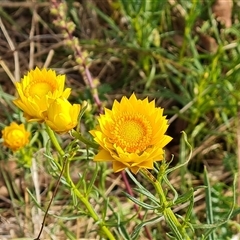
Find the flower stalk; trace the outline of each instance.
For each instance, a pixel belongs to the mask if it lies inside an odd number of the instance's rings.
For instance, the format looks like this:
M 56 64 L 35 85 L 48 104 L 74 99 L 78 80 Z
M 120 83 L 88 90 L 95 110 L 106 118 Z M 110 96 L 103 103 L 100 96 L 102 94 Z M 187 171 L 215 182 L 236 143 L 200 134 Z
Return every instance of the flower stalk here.
M 98 149 L 99 147 L 99 145 L 94 142 L 93 142 L 89 140 L 83 136 L 78 132 L 74 130 L 73 129 L 71 133 L 73 137 L 79 140 L 83 143 L 87 145 L 89 147 L 93 147 L 91 148 Z
M 97 222 L 100 228 L 101 232 L 103 232 L 107 238 L 107 239 L 111 240 L 115 240 L 115 238 L 111 232 L 104 223 L 104 222 L 98 215 L 91 204 L 90 203 L 87 197 L 86 197 L 79 191 L 74 183 L 71 178 L 70 171 L 70 160 L 69 158 L 65 158 L 62 165 L 64 169 L 62 171 L 66 179 L 66 181 L 75 194 L 78 198 L 84 205 L 88 211 L 89 215 L 93 218 L 95 222 Z M 46 125 L 46 130 L 48 134 L 51 141 L 62 158 L 64 158 L 64 154 L 65 154 L 58 141 L 53 131 Z M 60 177 L 61 179 L 61 174 Z
M 61 156 L 63 157 L 64 156 L 64 152 L 59 143 L 55 135 L 55 134 L 47 124 L 45 124 L 46 130 L 47 133 L 50 139 L 57 151 L 60 155 Z
M 168 201 L 161 185 L 161 179 L 157 180 L 148 170 L 143 168 L 140 171 L 144 176 L 147 180 L 151 182 L 155 188 L 156 191 L 159 197 L 163 210 L 163 214 L 166 221 L 172 231 L 172 232 L 177 240 L 190 240 L 190 239 L 185 229 L 178 220 L 171 208 L 171 204 Z

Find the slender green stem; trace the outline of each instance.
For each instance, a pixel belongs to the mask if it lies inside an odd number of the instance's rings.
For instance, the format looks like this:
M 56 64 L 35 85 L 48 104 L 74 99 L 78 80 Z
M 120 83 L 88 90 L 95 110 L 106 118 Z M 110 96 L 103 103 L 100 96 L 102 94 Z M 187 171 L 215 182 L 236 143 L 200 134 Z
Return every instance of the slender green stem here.
M 64 152 L 59 143 L 53 131 L 45 124 L 47 133 L 48 133 L 50 139 L 58 152 L 62 157 L 64 156 Z
M 159 196 L 160 201 L 163 208 L 163 214 L 170 228 L 175 236 L 177 240 L 190 240 L 190 239 L 185 230 L 185 229 L 180 223 L 172 210 L 163 190 L 160 182 L 146 169 L 141 169 L 141 173 L 152 183 L 155 188 L 156 191 Z
M 91 141 L 84 137 L 78 132 L 74 130 L 72 130 L 72 135 L 79 140 L 84 143 L 88 146 L 94 148 L 94 149 L 98 149 L 99 147 L 99 145 Z
M 87 209 L 92 218 L 98 223 L 101 230 L 109 240 L 115 240 L 115 238 L 110 231 L 104 224 L 104 223 L 101 219 L 97 214 L 92 206 L 89 202 L 87 198 L 78 190 L 76 186 L 73 182 L 70 175 L 70 163 L 69 159 L 65 159 L 64 161 L 65 165 L 64 173 L 65 173 L 66 180 L 69 185 L 73 190 L 74 193 L 85 206 Z M 46 125 L 46 129 L 49 136 L 52 142 L 59 154 L 60 154 L 62 158 L 65 154 L 59 143 L 53 131 L 47 126 Z
M 102 220 L 99 217 L 92 206 L 89 202 L 87 198 L 77 189 L 75 184 L 73 182 L 70 176 L 69 171 L 69 160 L 66 167 L 66 180 L 70 185 L 73 190 L 74 193 L 85 206 L 87 209 L 92 218 L 95 220 L 96 223 L 97 221 L 102 231 L 104 232 L 108 239 L 113 240 L 115 240 L 115 238 L 109 230 L 104 224 Z

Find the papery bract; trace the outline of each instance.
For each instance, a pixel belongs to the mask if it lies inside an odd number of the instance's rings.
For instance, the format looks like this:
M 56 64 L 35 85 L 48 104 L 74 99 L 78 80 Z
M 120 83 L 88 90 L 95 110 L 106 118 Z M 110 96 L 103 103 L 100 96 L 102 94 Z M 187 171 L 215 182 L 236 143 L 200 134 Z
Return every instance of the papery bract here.
M 164 152 L 163 147 L 170 142 L 172 138 L 170 136 L 164 135 L 168 127 L 166 118 L 163 114 L 163 109 L 161 108 L 155 107 L 155 101 L 149 102 L 147 98 L 139 101 L 133 93 L 130 98 L 123 97 L 120 102 L 115 100 L 112 109 L 113 110 L 105 109 L 105 114 L 100 115 L 98 120 L 99 124 L 95 129 L 90 131 L 94 138 L 94 139 L 100 146 L 99 152 L 94 158 L 95 161 L 112 161 L 114 173 L 120 171 L 128 167 L 133 173 L 137 173 L 142 168 L 153 169 L 153 162 L 162 160 Z
M 2 130 L 2 134 L 3 144 L 9 148 L 14 151 L 16 151 L 23 147 L 29 143 L 29 140 L 30 132 L 28 132 L 25 128 L 23 124 L 18 125 L 17 123 L 13 122 L 9 125 L 11 126 L 7 126 Z
M 44 68 L 40 70 L 37 66 L 35 69 L 28 72 L 28 74 L 23 77 L 20 82 L 16 82 L 16 87 L 19 97 L 13 101 L 15 105 L 19 107 L 24 113 L 24 115 L 28 121 L 36 121 L 40 122 L 44 121 L 44 113 L 48 108 L 49 102 L 60 97 L 68 98 L 71 91 L 70 87 L 64 90 L 65 79 L 65 75 L 56 75 L 56 72 L 53 70 L 48 70 Z
M 48 126 L 53 130 L 58 133 L 63 133 L 67 132 L 72 129 L 76 126 L 78 122 L 78 118 L 81 108 L 80 104 L 75 104 L 71 105 L 69 101 L 67 99 L 63 98 L 59 98 L 55 100 L 50 104 L 48 109 L 45 114 L 45 121 Z

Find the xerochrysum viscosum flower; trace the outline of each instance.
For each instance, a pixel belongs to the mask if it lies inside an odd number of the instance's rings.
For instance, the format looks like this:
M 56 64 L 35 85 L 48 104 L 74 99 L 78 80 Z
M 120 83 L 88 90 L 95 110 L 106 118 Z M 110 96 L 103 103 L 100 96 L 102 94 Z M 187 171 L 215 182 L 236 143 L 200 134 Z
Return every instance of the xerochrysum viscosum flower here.
M 114 173 L 120 171 L 128 167 L 133 173 L 137 173 L 140 168 L 145 168 L 152 169 L 154 161 L 159 161 L 163 159 L 163 153 L 164 155 L 163 147 L 167 145 L 172 139 L 170 136 L 164 135 L 168 127 L 166 118 L 163 114 L 163 109 L 155 106 L 155 101 L 149 102 L 147 98 L 139 101 L 133 93 L 130 98 L 123 97 L 120 102 L 115 100 L 112 109 L 113 110 L 105 109 L 105 114 L 100 115 L 98 120 L 99 124 L 94 130 L 90 131 L 94 138 L 94 139 L 100 146 L 99 152 L 94 158 L 95 161 L 112 161 Z
M 81 108 L 80 104 L 75 104 L 71 105 L 70 103 L 67 99 L 63 98 L 57 98 L 51 103 L 50 103 L 49 107 L 45 113 L 45 121 L 48 126 L 53 130 L 58 133 L 64 133 L 72 129 L 76 126 L 78 122 L 78 118 Z
M 30 132 L 28 132 L 25 128 L 23 124 L 18 125 L 17 123 L 13 122 L 8 126 L 7 126 L 2 130 L 2 134 L 3 144 L 9 148 L 14 151 L 16 151 L 23 147 L 29 143 L 29 140 Z
M 40 70 L 37 66 L 35 69 L 28 72 L 28 74 L 23 77 L 20 82 L 16 82 L 16 88 L 19 95 L 17 99 L 13 101 L 15 105 L 19 107 L 24 113 L 24 115 L 28 121 L 37 121 L 41 122 L 44 121 L 44 113 L 48 108 L 49 102 L 60 97 L 68 98 L 71 91 L 70 87 L 64 90 L 65 79 L 65 75 L 57 75 L 54 70 L 48 70 L 44 68 Z

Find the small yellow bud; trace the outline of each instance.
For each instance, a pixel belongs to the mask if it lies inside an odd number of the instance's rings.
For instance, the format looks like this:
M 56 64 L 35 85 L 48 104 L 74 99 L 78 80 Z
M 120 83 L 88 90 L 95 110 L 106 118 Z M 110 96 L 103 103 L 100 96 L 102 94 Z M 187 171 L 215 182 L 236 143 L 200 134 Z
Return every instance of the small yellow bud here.
M 57 15 L 58 14 L 58 10 L 55 8 L 51 8 L 50 11 L 52 15 Z
M 75 60 L 77 64 L 82 65 L 83 62 L 81 57 L 76 57 L 76 59 Z
M 78 122 L 78 118 L 81 108 L 80 104 L 75 104 L 71 105 L 69 101 L 67 99 L 63 98 L 58 98 L 52 102 L 46 112 L 46 117 L 45 121 L 48 126 L 54 131 L 61 134 L 67 132 L 72 129 L 76 126 Z
M 9 148 L 14 151 L 16 151 L 28 144 L 29 140 L 30 132 L 26 131 L 24 125 L 22 124 L 18 125 L 17 123 L 13 122 L 9 125 L 11 126 L 6 126 L 2 131 L 3 144 Z
M 86 107 L 85 111 L 87 112 L 91 112 L 92 108 L 91 102 L 90 104 L 88 101 L 84 100 L 82 103 L 82 109 L 84 109 Z

